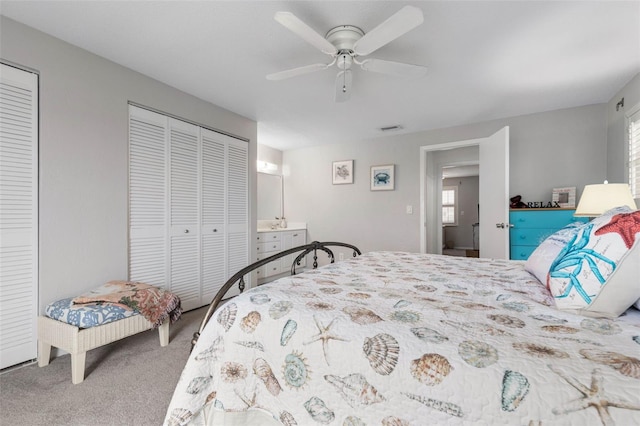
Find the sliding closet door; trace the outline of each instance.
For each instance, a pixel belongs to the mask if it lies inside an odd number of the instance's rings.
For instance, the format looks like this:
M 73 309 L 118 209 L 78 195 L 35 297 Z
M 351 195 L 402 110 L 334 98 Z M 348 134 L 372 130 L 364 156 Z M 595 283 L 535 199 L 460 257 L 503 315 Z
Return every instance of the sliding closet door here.
M 249 264 L 248 259 L 248 144 L 241 141 L 231 139 L 228 143 L 228 156 L 227 161 L 228 165 L 227 182 L 227 262 L 228 268 L 226 277 L 230 277 L 235 273 Z
M 0 81 L 0 306 L 0 368 L 8 367 L 37 357 L 38 244 L 38 75 L 1 64 Z
M 129 279 L 144 282 L 164 288 L 168 285 L 167 248 L 167 179 L 166 175 L 167 161 L 167 122 L 166 117 L 140 108 L 130 107 L 129 138 Z
M 210 302 L 229 276 L 248 264 L 248 144 L 228 136 L 182 121 L 130 105 L 130 261 L 130 279 L 161 286 L 180 296 L 184 310 L 197 308 Z
M 203 297 L 204 301 L 211 301 L 227 279 L 225 255 L 226 213 L 226 183 L 227 169 L 225 136 L 202 128 L 202 178 L 201 182 L 202 194 L 202 271 Z
M 171 281 L 170 290 L 180 296 L 184 310 L 193 309 L 202 305 L 200 282 L 200 256 L 199 245 L 200 199 L 199 178 L 200 172 L 199 137 L 200 127 L 169 118 L 170 132 L 170 194 L 168 208 L 170 215 L 170 241 L 169 260 Z

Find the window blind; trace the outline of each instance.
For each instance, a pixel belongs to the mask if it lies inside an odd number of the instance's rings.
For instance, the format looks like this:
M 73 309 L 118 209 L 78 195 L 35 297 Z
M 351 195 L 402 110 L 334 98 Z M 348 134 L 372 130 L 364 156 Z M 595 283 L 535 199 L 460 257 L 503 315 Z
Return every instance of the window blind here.
M 631 189 L 634 198 L 640 198 L 640 111 L 636 111 L 629 119 L 629 182 Z

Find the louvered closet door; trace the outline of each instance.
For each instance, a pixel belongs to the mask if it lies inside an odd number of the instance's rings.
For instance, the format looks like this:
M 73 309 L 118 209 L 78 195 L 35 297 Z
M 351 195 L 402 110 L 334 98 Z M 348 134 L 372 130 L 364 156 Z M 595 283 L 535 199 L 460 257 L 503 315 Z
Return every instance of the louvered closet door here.
M 37 357 L 37 336 L 38 246 L 38 110 L 37 75 L 2 64 L 0 76 L 0 368 L 8 367 Z
M 171 291 L 177 294 L 181 299 L 183 308 L 187 310 L 202 306 L 200 270 L 200 226 L 200 186 L 199 182 L 200 170 L 199 127 L 177 120 L 169 119 L 170 133 L 170 200 L 169 204 L 170 218 L 170 263 Z
M 130 106 L 129 138 L 130 142 L 129 151 L 129 278 L 165 288 L 168 284 L 166 260 L 167 255 L 166 198 L 166 166 L 167 158 L 166 117 L 146 110 Z
M 248 259 L 248 143 L 229 138 L 228 148 L 227 199 L 227 257 L 228 265 L 227 276 L 229 277 L 249 264 Z
M 202 176 L 201 180 L 202 196 L 202 218 L 201 237 L 202 259 L 202 291 L 204 303 L 209 303 L 226 280 L 225 241 L 225 183 L 227 171 L 226 166 L 226 145 L 224 141 L 224 136 L 205 129 L 201 129 L 202 157 Z

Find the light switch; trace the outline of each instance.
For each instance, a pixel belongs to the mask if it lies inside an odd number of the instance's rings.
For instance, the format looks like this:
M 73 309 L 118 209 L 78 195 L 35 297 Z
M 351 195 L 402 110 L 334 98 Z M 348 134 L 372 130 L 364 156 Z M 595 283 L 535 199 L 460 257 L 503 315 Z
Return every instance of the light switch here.
M 412 205 L 407 205 L 406 208 L 406 212 L 407 214 L 411 214 L 413 213 L 413 209 Z

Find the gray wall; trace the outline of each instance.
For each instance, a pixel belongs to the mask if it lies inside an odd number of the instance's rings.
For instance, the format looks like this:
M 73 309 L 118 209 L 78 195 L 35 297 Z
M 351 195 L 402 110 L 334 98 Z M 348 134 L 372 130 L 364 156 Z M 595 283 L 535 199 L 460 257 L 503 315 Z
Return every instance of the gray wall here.
M 608 103 L 606 107 L 607 115 L 607 179 L 612 183 L 617 183 L 628 182 L 627 157 L 627 142 L 625 113 L 640 105 L 640 72 L 616 94 Z M 616 111 L 616 104 L 624 97 L 624 107 Z M 600 182 L 591 182 L 594 183 L 602 183 Z
M 256 165 L 257 126 L 255 122 L 175 89 L 150 78 L 4 17 L 0 17 L 1 59 L 38 70 L 40 74 L 40 231 L 39 304 L 41 313 L 45 305 L 60 298 L 73 296 L 112 279 L 127 278 L 128 142 L 128 100 L 148 106 L 250 139 L 250 165 Z M 251 218 L 255 218 L 255 166 L 250 167 Z
M 586 184 L 603 180 L 606 174 L 607 131 L 605 103 L 581 107 L 508 118 L 462 126 L 353 142 L 349 144 L 321 146 L 287 151 L 283 153 L 283 168 L 289 171 L 285 176 L 285 209 L 289 220 L 307 222 L 310 240 L 333 240 L 346 241 L 357 245 L 363 250 L 403 250 L 416 252 L 420 251 L 419 178 L 419 146 L 473 139 L 489 136 L 505 126 L 510 126 L 510 195 L 521 194 L 524 200 L 550 200 L 553 187 L 576 186 L 580 195 L 582 187 Z M 373 192 L 369 190 L 369 168 L 374 164 L 396 164 L 396 190 Z M 331 161 L 354 159 L 354 185 L 331 185 Z M 413 214 L 406 214 L 406 205 L 413 205 Z
M 479 176 L 472 176 L 470 177 L 448 178 L 443 180 L 443 186 L 457 186 L 458 202 L 458 224 L 455 226 L 447 226 L 445 230 L 446 239 L 445 242 L 450 240 L 454 242 L 454 248 L 473 248 L 473 224 L 478 222 L 479 184 Z

